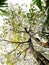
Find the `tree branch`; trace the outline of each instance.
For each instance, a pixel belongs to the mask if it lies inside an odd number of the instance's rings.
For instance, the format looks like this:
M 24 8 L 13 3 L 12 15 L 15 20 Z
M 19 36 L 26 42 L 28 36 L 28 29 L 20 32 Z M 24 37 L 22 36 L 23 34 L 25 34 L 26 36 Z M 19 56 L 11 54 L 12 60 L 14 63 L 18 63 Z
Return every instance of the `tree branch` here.
M 28 47 L 22 51 L 18 53 L 17 54 L 19 58 L 20 56 L 23 52 L 27 52 L 27 50 L 30 48 Z M 25 53 L 24 57 L 25 59 L 26 54 L 26 53 Z
M 21 43 L 19 44 L 27 43 L 29 41 L 19 42 L 14 42 L 4 39 L 0 40 L 3 41 L 5 41 L 11 43 Z
M 42 31 L 42 33 L 47 34 L 49 34 L 49 32 L 46 32 Z
M 30 34 L 29 31 L 28 32 L 26 28 L 24 28 L 26 32 L 26 34 L 27 32 L 29 36 L 34 40 L 41 46 L 47 48 L 49 48 L 49 43 L 47 42 L 45 43 L 41 42 L 38 38 L 32 37 L 34 36 Z
M 20 45 L 19 43 L 18 46 L 10 52 L 7 53 L 10 54 L 15 51 L 16 51 L 16 50 Z
M 38 61 L 39 65 L 49 65 L 49 60 L 44 57 L 41 53 L 35 50 L 32 43 L 31 38 L 29 40 L 30 51 L 31 51 L 33 55 L 36 59 Z

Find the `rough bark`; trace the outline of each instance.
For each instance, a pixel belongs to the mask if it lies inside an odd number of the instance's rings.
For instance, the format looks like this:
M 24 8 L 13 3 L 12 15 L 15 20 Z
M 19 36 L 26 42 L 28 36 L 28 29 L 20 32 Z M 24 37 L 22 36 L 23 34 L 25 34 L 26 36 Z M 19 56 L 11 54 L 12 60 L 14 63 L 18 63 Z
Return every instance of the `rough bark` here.
M 38 38 L 35 38 L 35 41 L 41 46 L 47 48 L 49 48 L 49 40 L 45 43 L 40 41 Z
M 30 49 L 33 55 L 36 59 L 39 64 L 40 65 L 49 65 L 49 60 L 46 58 L 39 52 L 35 50 L 32 43 L 31 39 L 30 37 L 29 42 Z

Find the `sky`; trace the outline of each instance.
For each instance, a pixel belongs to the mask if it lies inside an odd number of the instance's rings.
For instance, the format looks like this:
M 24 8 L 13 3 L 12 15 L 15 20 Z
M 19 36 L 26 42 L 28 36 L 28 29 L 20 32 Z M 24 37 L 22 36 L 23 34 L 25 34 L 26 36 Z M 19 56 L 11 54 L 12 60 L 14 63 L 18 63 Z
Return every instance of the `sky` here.
M 30 2 L 33 0 L 7 0 L 9 4 L 10 3 L 14 4 L 18 3 L 21 7 L 21 3 L 22 4 L 26 3 L 24 4 L 27 5 L 27 11 L 28 11 L 30 4 Z M 0 18 L 0 26 L 2 26 L 3 22 L 1 15 Z M 25 7 L 22 8 L 25 10 Z
M 13 4 L 17 3 L 21 4 L 25 3 L 26 4 L 29 6 L 29 5 L 32 0 L 8 0 L 8 3 L 13 3 Z
M 23 4 L 27 5 L 27 12 L 30 7 L 30 2 L 33 0 L 8 0 L 8 3 L 16 4 L 17 2 L 21 7 L 21 4 Z M 25 10 L 26 9 L 23 5 L 23 10 Z

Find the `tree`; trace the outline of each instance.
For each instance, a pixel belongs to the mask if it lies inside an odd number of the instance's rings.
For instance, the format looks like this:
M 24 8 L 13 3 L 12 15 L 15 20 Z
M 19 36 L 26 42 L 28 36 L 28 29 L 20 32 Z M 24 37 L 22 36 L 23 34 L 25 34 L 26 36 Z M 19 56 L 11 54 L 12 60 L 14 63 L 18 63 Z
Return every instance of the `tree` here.
M 48 57 L 43 53 L 45 53 L 44 50 L 45 48 L 48 53 L 47 48 L 49 48 L 49 36 L 48 38 L 49 34 L 49 33 L 46 32 L 48 31 L 49 32 L 48 28 L 47 30 L 48 25 L 47 21 L 48 21 L 49 18 L 48 17 L 49 14 L 47 10 L 48 9 L 48 11 L 49 9 L 49 8 L 48 8 L 47 8 L 48 7 L 49 7 L 49 6 L 49 5 L 47 5 L 47 2 L 48 0 L 46 2 L 44 1 L 43 0 L 41 4 L 41 0 L 37 1 L 39 0 L 36 0 L 36 3 L 32 2 L 30 6 L 30 9 L 28 13 L 24 12 L 20 6 L 16 5 L 14 7 L 12 6 L 7 10 L 10 11 L 10 16 L 9 17 L 4 19 L 4 23 L 2 27 L 3 28 L 3 32 L 1 41 L 5 41 L 6 44 L 9 44 L 9 42 L 12 46 L 13 48 L 14 46 L 13 51 L 12 49 L 9 53 L 7 50 L 7 54 L 4 54 L 7 59 L 7 62 L 5 62 L 9 65 L 15 65 L 13 64 L 17 62 L 17 60 L 21 60 L 22 58 L 20 57 L 23 57 L 24 61 L 27 59 L 27 57 L 26 59 L 27 54 L 33 54 L 31 55 L 33 59 L 33 55 L 34 56 L 38 63 L 37 65 L 39 64 L 40 65 L 49 65 L 49 60 L 48 56 L 49 58 L 49 53 L 48 55 L 47 53 Z M 37 2 L 37 6 L 41 9 L 39 9 L 35 7 L 35 6 Z M 46 10 L 45 11 L 45 6 L 42 4 L 46 4 Z M 46 40 L 46 42 L 43 42 L 42 39 Z M 47 15 L 45 13 L 46 11 Z M 35 36 L 38 35 L 38 37 Z M 45 20 L 46 17 L 46 22 Z M 41 6 L 42 5 L 44 6 Z M 40 46 L 37 46 L 38 45 Z

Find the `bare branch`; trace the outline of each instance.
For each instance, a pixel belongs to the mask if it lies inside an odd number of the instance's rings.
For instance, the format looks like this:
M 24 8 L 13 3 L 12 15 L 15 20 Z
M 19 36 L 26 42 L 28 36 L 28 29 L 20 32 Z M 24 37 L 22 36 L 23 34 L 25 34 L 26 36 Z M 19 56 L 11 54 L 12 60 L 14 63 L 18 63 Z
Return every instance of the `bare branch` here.
M 10 52 L 7 53 L 10 54 L 15 51 L 16 51 L 16 50 L 20 45 L 19 43 L 18 45 L 15 49 Z
M 24 58 L 25 58 L 27 50 L 30 48 L 28 46 L 25 50 L 21 51 L 18 53 L 17 54 L 19 58 L 20 56 L 24 51 L 25 53 Z
M 19 44 L 27 43 L 29 41 L 19 42 L 14 42 L 4 39 L 0 40 L 3 41 L 5 41 L 9 43 L 21 43 Z
M 42 31 L 42 33 L 47 34 L 49 34 L 49 32 L 46 32 Z
M 38 38 L 32 37 L 34 36 L 30 34 L 29 31 L 28 32 L 26 28 L 24 28 L 26 32 L 26 34 L 27 32 L 29 36 L 34 40 L 41 46 L 47 48 L 49 48 L 49 43 L 47 42 L 45 43 L 41 42 Z

